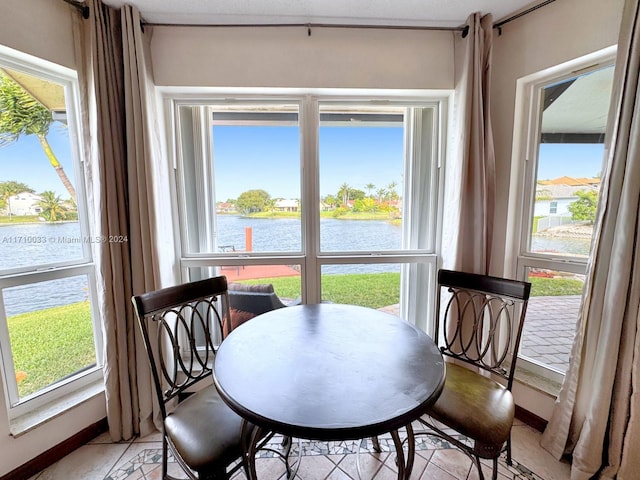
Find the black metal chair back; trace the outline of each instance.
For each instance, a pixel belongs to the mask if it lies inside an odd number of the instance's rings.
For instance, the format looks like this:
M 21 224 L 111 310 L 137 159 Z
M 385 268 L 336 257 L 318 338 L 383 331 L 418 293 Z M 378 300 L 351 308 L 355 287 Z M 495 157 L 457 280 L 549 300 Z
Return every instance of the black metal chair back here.
M 161 407 L 165 409 L 165 404 L 200 381 L 211 380 L 213 362 L 217 346 L 221 340 L 223 323 L 229 320 L 229 304 L 226 277 L 215 277 L 139 295 L 132 298 L 138 316 L 148 354 L 151 360 L 152 372 Z M 163 418 L 167 414 L 163 410 Z
M 496 277 L 449 270 L 439 270 L 438 275 L 438 290 L 436 311 L 442 315 L 436 315 L 436 331 L 442 341 L 441 352 L 445 355 L 460 360 L 498 376 L 504 379 L 508 390 L 512 388 L 513 378 L 531 286 L 530 283 Z M 442 305 L 442 297 L 449 295 L 446 304 Z

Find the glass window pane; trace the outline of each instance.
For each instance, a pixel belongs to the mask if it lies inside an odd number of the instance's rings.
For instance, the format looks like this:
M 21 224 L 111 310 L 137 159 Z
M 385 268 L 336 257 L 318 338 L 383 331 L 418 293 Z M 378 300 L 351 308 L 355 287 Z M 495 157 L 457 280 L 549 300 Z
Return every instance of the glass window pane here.
M 394 108 L 338 108 L 325 106 L 320 111 L 319 151 L 321 208 L 320 241 L 322 251 L 368 251 L 400 250 L 402 246 L 402 225 L 404 162 L 404 109 Z
M 584 284 L 584 275 L 580 275 L 547 269 L 529 269 L 527 281 L 532 283 L 531 297 L 528 304 L 519 356 L 538 364 L 564 374 L 568 365 L 569 356 L 575 334 L 576 324 L 578 318 L 582 292 Z
M 613 66 L 565 80 L 543 88 L 541 98 L 542 115 L 541 119 L 535 194 L 532 223 L 532 234 L 529 250 L 535 253 L 576 256 L 586 258 L 589 253 L 599 191 L 604 149 L 604 134 L 606 127 L 613 73 Z
M 231 252 L 250 252 L 299 251 L 301 243 L 300 215 L 294 218 L 274 214 L 271 218 L 256 217 L 252 215 L 226 214 L 217 216 L 217 229 L 218 251 L 226 253 Z
M 89 244 L 89 239 L 82 236 L 80 225 L 77 221 L 73 221 L 57 223 L 46 222 L 28 223 L 22 223 L 14 218 L 11 223 L 0 226 L 0 270 L 27 267 L 53 263 L 59 261 L 82 260 L 84 256 L 83 247 Z
M 400 282 L 401 264 L 344 264 L 342 265 L 323 265 L 321 272 L 321 285 L 322 301 L 355 305 L 384 310 L 397 315 L 399 314 L 400 293 Z
M 212 115 L 212 137 L 214 190 L 217 221 L 216 238 L 219 251 L 272 252 L 301 251 L 300 137 L 297 106 L 262 106 L 214 107 Z
M 1 68 L 0 73 L 0 86 L 4 92 L 3 99 L 8 95 L 17 101 L 2 104 L 3 122 L 12 122 L 12 128 L 0 130 L 0 210 L 0 270 L 26 267 L 82 259 L 86 250 L 83 246 L 76 201 L 76 175 L 67 123 L 64 85 L 8 68 Z
M 11 349 L 20 400 L 25 397 L 96 364 L 96 358 L 88 276 L 80 275 L 71 277 L 8 288 L 2 291 L 5 314 L 8 326 Z
M 84 212 L 85 202 L 81 166 L 73 140 L 78 137 L 74 131 L 73 100 L 69 95 L 75 79 L 72 70 L 67 73 L 41 70 L 39 65 L 26 65 L 21 61 L 3 56 L 0 72 L 0 109 L 3 115 L 0 130 L 0 271 L 1 318 L 7 323 L 2 326 L 1 349 L 5 371 L 5 386 L 12 412 L 25 412 L 47 401 L 69 393 L 78 383 L 73 383 L 64 388 L 57 388 L 81 377 L 80 372 L 92 373 L 100 357 L 95 344 L 100 341 L 100 331 L 94 331 L 92 308 L 93 285 L 91 249 L 92 243 L 101 240 L 87 236 Z M 41 394 L 47 394 L 40 400 L 34 399 Z

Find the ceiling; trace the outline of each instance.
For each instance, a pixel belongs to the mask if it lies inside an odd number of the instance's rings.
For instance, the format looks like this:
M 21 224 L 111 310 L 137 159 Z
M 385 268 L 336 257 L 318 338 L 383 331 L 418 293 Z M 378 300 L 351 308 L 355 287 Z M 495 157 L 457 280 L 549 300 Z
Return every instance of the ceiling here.
M 472 12 L 492 13 L 494 22 L 501 20 L 528 7 L 541 3 L 542 1 L 522 0 L 343 0 L 144 0 L 102 0 L 105 4 L 119 8 L 125 3 L 133 5 L 139 10 L 144 21 L 148 23 L 189 24 L 308 24 L 419 26 L 453 28 L 462 26 Z

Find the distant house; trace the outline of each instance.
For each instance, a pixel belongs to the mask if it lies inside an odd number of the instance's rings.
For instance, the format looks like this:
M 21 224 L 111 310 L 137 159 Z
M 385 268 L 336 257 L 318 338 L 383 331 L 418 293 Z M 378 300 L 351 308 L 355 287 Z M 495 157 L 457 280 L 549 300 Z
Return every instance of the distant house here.
M 37 204 L 43 199 L 39 195 L 28 192 L 22 192 L 8 197 L 7 204 L 5 210 L 7 214 L 11 213 L 13 215 L 38 215 L 42 212 L 42 208 Z
M 216 212 L 219 213 L 228 213 L 235 212 L 236 210 L 235 204 L 227 202 L 218 202 L 216 206 Z
M 571 213 L 568 208 L 570 204 L 578 199 L 576 192 L 581 191 L 599 191 L 600 183 L 600 178 L 576 178 L 564 176 L 553 180 L 542 180 L 537 182 L 536 189 L 536 199 L 534 207 L 534 217 L 571 217 Z
M 299 201 L 294 199 L 280 199 L 275 202 L 274 207 L 274 211 L 285 212 L 299 212 Z

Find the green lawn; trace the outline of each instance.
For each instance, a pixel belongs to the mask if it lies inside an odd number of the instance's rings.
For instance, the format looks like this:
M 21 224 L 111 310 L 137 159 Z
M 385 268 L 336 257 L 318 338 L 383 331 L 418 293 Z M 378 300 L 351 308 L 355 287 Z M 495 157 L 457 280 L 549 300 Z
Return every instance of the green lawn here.
M 0 224 L 10 224 L 27 223 L 40 222 L 38 215 L 29 215 L 21 216 L 15 215 L 11 217 L 7 216 L 0 216 Z
M 574 279 L 554 278 L 545 278 L 531 277 L 530 281 L 532 285 L 531 296 L 553 296 L 576 295 L 581 295 L 584 283 L 582 281 Z
M 323 277 L 322 292 L 322 299 L 326 301 L 359 305 L 376 308 L 399 303 L 400 273 L 376 273 L 374 274 L 355 274 L 327 275 Z M 293 299 L 300 297 L 300 277 L 278 277 L 242 282 L 243 283 L 261 284 L 268 283 L 273 284 L 274 289 L 279 296 L 284 298 Z
M 16 315 L 8 318 L 8 325 L 16 374 L 22 377 L 22 372 L 27 375 L 18 385 L 21 398 L 49 385 L 62 378 L 96 362 L 90 307 L 89 302 L 80 302 L 64 306 Z
M 336 303 L 348 303 L 377 308 L 399 302 L 400 273 L 377 273 L 373 274 L 325 275 L 322 280 L 322 298 Z M 583 282 L 573 279 L 551 278 L 531 278 L 532 288 L 532 296 L 547 296 L 580 295 L 582 292 Z M 275 290 L 280 297 L 296 299 L 300 296 L 300 277 L 278 277 L 242 282 L 255 284 L 264 283 L 273 284 Z

